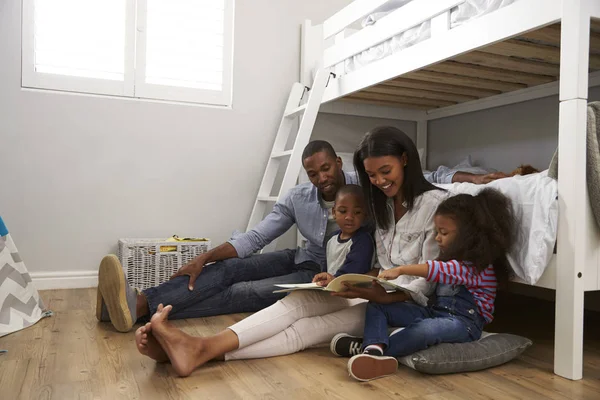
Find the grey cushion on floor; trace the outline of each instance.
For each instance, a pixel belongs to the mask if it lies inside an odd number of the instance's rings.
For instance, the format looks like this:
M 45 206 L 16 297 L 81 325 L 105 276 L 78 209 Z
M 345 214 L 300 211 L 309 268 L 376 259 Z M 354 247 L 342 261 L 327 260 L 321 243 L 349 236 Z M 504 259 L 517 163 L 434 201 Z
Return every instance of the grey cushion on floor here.
M 509 361 L 518 356 L 532 344 L 532 340 L 516 335 L 502 333 L 500 334 L 490 334 L 475 342 L 451 344 L 443 343 L 398 359 L 400 363 L 421 372 L 431 374 L 443 374 L 476 371 L 500 365 Z

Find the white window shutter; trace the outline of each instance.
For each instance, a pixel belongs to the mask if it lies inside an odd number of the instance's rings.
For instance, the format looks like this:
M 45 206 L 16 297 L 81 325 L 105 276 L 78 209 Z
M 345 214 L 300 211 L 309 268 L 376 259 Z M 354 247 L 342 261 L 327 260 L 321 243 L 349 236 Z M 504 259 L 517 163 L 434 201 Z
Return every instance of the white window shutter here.
M 133 29 L 127 29 L 127 23 L 134 20 L 135 4 L 133 0 L 24 0 L 23 5 L 24 28 L 23 33 L 23 86 L 102 94 L 125 95 L 132 95 L 133 83 L 133 57 L 128 57 L 127 52 L 133 52 Z
M 22 53 L 22 87 L 199 103 L 231 106 L 234 0 L 23 0 Z
M 186 101 L 220 105 L 231 105 L 232 38 L 233 0 L 138 0 L 138 24 L 135 97 Z

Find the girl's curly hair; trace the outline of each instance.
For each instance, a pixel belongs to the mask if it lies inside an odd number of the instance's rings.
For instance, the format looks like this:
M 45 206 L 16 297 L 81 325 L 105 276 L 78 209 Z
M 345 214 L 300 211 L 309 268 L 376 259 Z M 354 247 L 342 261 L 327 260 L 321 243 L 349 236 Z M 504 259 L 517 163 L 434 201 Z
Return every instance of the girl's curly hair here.
M 446 261 L 453 260 L 468 261 L 474 264 L 478 271 L 482 271 L 492 263 L 500 288 L 507 284 L 511 270 L 506 255 L 516 240 L 516 221 L 510 200 L 497 190 L 487 188 L 474 196 L 467 194 L 461 194 L 448 198 L 439 205 L 435 214 L 450 217 L 456 222 L 458 230 L 457 237 L 445 252 L 440 255 L 440 261 Z

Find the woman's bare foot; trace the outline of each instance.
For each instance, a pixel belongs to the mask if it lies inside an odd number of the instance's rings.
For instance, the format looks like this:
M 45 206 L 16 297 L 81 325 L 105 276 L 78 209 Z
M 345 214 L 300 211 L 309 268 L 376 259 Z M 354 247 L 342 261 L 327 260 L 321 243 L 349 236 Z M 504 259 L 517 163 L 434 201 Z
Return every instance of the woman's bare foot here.
M 189 376 L 196 368 L 205 363 L 214 357 L 207 353 L 204 338 L 191 336 L 171 325 L 167 321 L 168 315 L 172 308 L 169 304 L 165 308 L 161 303 L 151 319 L 151 326 L 153 334 L 162 348 L 167 354 L 177 374 L 182 377 Z
M 169 361 L 168 355 L 162 348 L 154 336 L 152 330 L 151 323 L 148 323 L 143 326 L 137 329 L 135 333 L 135 336 L 137 348 L 140 353 L 149 357 L 159 362 L 165 362 Z

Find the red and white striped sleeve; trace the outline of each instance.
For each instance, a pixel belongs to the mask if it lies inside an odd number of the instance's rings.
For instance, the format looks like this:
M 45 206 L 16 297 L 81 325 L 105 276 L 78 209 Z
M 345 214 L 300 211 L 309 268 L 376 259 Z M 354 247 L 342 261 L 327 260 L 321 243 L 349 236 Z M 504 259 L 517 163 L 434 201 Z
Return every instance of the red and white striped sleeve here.
M 480 284 L 481 277 L 476 268 L 466 265 L 458 261 L 454 260 L 446 262 L 433 260 L 427 262 L 429 268 L 426 280 L 446 284 L 473 286 L 479 286 Z

